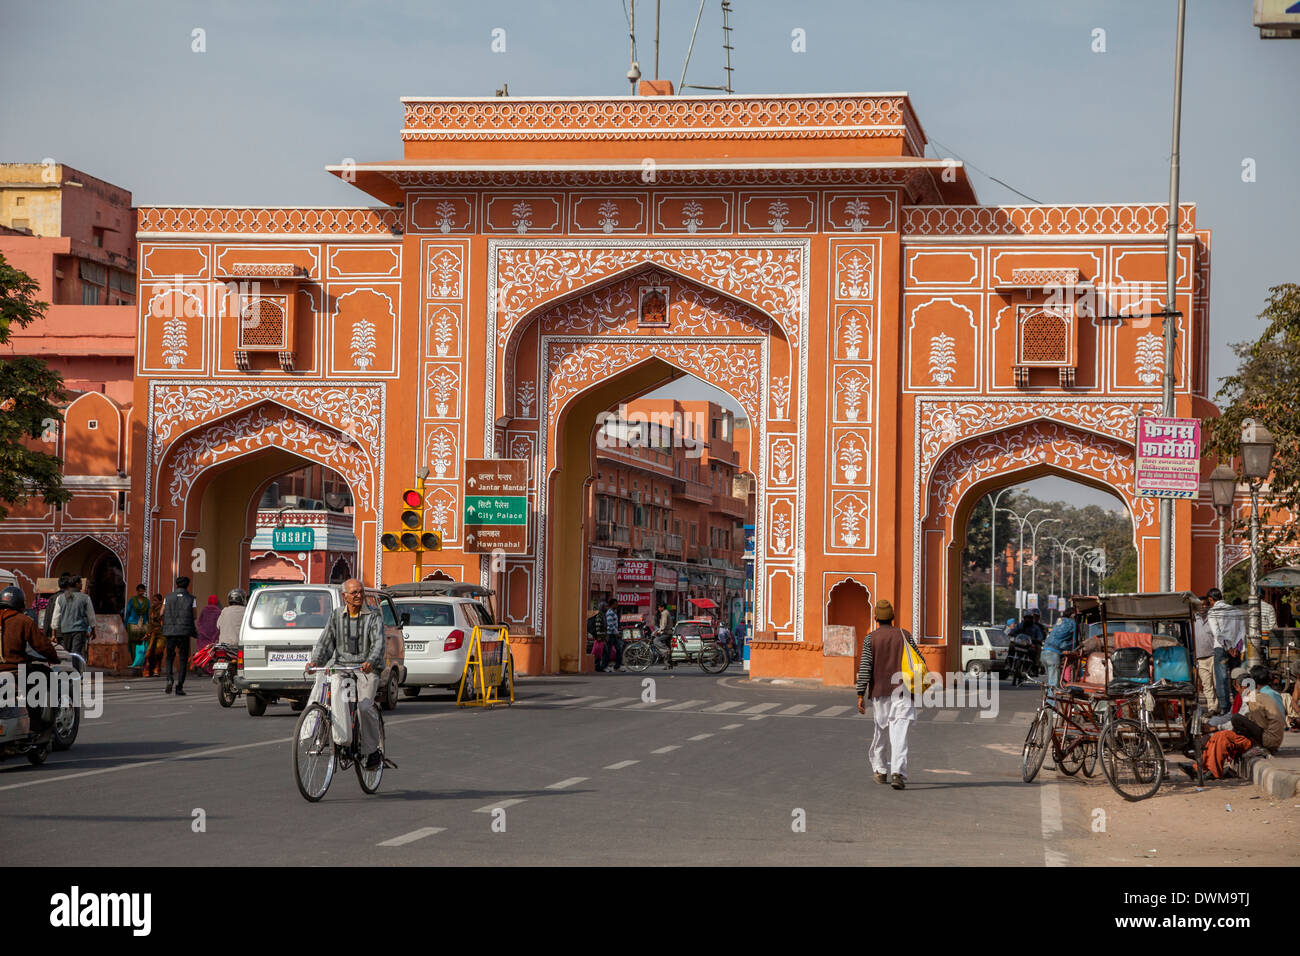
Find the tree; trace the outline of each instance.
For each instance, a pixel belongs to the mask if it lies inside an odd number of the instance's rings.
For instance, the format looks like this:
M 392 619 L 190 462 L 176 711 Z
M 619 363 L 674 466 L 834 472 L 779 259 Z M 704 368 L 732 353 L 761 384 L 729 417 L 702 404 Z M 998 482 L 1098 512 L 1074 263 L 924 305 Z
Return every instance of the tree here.
M 1276 444 L 1269 495 L 1261 500 L 1260 542 L 1267 561 L 1275 560 L 1274 548 L 1300 543 L 1300 530 L 1293 520 L 1265 521 L 1268 511 L 1300 513 L 1300 422 L 1295 415 L 1300 406 L 1300 285 L 1289 283 L 1270 288 L 1270 300 L 1258 318 L 1268 323 L 1258 341 L 1231 345 L 1240 362 L 1237 372 L 1225 380 L 1216 398 L 1223 414 L 1205 421 L 1206 451 L 1229 464 L 1237 456 L 1242 426 L 1246 419 L 1253 419 L 1272 431 Z
M 57 404 L 67 400 L 61 375 L 38 358 L 20 357 L 0 358 L 0 520 L 8 515 L 8 505 L 21 504 L 34 495 L 40 494 L 47 504 L 62 504 L 72 496 L 62 487 L 62 460 L 39 449 L 41 444 L 56 434 L 62 414 Z M 12 327 L 23 328 L 43 317 L 48 304 L 37 300 L 38 283 L 24 272 L 13 267 L 0 254 L 0 345 L 8 344 Z

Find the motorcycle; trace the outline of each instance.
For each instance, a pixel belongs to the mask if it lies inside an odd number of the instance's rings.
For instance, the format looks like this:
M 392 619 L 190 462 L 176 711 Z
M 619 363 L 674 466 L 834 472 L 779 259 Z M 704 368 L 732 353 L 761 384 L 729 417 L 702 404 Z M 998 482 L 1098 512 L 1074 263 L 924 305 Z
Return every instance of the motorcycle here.
M 36 766 L 43 764 L 52 750 L 63 751 L 72 747 L 78 733 L 82 708 L 73 700 L 48 700 L 45 706 L 35 713 L 29 711 L 26 697 L 27 687 L 19 687 L 15 679 L 15 706 L 0 706 L 0 760 L 13 756 L 25 755 L 30 763 Z M 79 655 L 63 652 L 58 662 L 52 665 L 41 655 L 29 651 L 27 662 L 28 676 L 39 674 L 46 680 L 53 674 L 70 676 L 45 684 L 51 694 L 60 686 L 67 687 L 69 681 L 79 679 L 85 668 L 85 660 Z
M 672 664 L 695 663 L 707 674 L 719 674 L 726 670 L 731 661 L 726 647 L 716 639 L 698 634 L 683 633 L 670 635 L 669 651 Z M 624 647 L 623 662 L 628 671 L 643 672 L 654 663 L 668 663 L 658 645 L 649 640 L 642 639 L 631 642 Z
M 1045 673 L 1038 660 L 1038 650 L 1029 637 L 1022 635 L 1012 635 L 1010 639 L 1004 673 L 1011 681 L 1013 687 L 1040 676 Z
M 210 674 L 218 689 L 218 701 L 221 707 L 230 708 L 240 694 L 235 682 L 238 668 L 239 648 L 235 645 L 215 643 L 202 648 L 195 654 L 194 663 L 202 672 Z

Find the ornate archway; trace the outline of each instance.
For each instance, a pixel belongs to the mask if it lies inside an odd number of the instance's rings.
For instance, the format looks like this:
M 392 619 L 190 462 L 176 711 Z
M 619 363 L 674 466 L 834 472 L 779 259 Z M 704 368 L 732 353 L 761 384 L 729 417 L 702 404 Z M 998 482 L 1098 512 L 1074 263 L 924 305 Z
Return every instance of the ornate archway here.
M 1112 492 L 1122 501 L 1130 514 L 1138 560 L 1138 579 L 1141 584 L 1150 570 L 1143 560 L 1142 538 L 1158 533 L 1158 510 L 1155 500 L 1135 495 L 1132 447 L 1115 437 L 1053 420 L 1040 418 L 956 442 L 944 450 L 933 462 L 922 507 L 917 510 L 914 618 L 923 637 L 951 642 L 960 631 L 960 606 L 954 596 L 959 587 L 960 555 L 971 510 L 978 501 L 993 491 L 1049 474 L 1088 484 Z
M 800 398 L 806 385 L 806 355 L 799 345 L 806 332 L 806 313 L 798 289 L 806 280 L 806 245 L 796 241 L 757 251 L 748 243 L 709 249 L 679 243 L 634 247 L 559 248 L 540 242 L 537 248 L 501 243 L 494 285 L 504 309 L 489 346 L 503 372 L 499 388 L 489 379 L 489 391 L 503 414 L 488 418 L 487 444 L 503 457 L 529 458 L 537 513 L 546 516 L 536 529 L 532 556 L 506 561 L 507 619 L 525 620 L 548 640 L 547 657 L 559 669 L 575 666 L 576 653 L 558 653 L 550 635 L 581 634 L 581 621 L 563 622 L 556 616 L 570 582 L 558 572 L 574 562 L 562 557 L 554 527 L 563 526 L 567 476 L 584 466 L 564 445 L 590 436 L 565 433 L 568 419 L 585 420 L 600 402 L 633 396 L 688 373 L 735 397 L 751 423 L 749 457 L 739 467 L 758 476 L 756 540 L 766 543 L 757 554 L 755 614 L 761 628 L 802 635 L 802 555 L 805 497 L 806 410 Z M 542 278 L 525 300 L 515 268 Z M 589 265 L 597 281 L 576 286 L 575 263 Z M 584 459 L 590 442 L 581 440 Z M 526 594 L 526 612 L 517 606 Z
M 331 425 L 291 405 L 264 399 L 227 411 L 220 399 L 189 405 L 189 412 L 216 414 L 203 423 L 172 436 L 183 416 L 172 417 L 156 434 L 157 445 L 150 448 L 151 466 L 146 485 L 146 510 L 149 516 L 143 547 L 145 567 L 165 588 L 176 573 L 184 541 L 193 541 L 198 534 L 205 489 L 216 477 L 266 458 L 265 472 L 280 473 L 294 462 L 313 462 L 338 472 L 349 484 L 355 503 L 354 528 L 368 527 L 371 540 L 382 508 L 377 477 L 382 467 L 382 444 L 378 439 L 383 398 L 375 395 L 375 415 L 359 414 L 366 401 L 347 403 L 349 389 L 335 388 L 335 404 L 323 403 L 305 387 L 295 404 L 311 406 L 316 413 L 335 413 L 340 426 Z M 374 579 L 379 576 L 379 556 L 375 548 Z M 255 479 L 255 487 L 265 486 L 265 473 Z M 366 442 L 368 435 L 377 438 L 374 444 Z

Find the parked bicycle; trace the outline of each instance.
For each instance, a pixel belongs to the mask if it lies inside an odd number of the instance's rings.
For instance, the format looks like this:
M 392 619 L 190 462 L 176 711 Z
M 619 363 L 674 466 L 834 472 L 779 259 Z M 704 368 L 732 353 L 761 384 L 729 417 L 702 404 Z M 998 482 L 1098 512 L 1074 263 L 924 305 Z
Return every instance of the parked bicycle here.
M 679 631 L 670 637 L 670 652 L 673 665 L 696 662 L 705 673 L 716 674 L 724 672 L 731 662 L 726 648 L 718 641 L 691 630 L 689 626 L 678 624 Z M 624 647 L 623 664 L 629 671 L 642 672 L 655 663 L 667 664 L 668 661 L 658 645 L 649 640 L 634 640 Z
M 319 700 L 314 700 L 303 711 L 295 728 L 293 762 L 296 783 L 302 796 L 312 803 L 321 800 L 330 786 L 336 767 L 345 771 L 350 766 L 354 767 L 362 790 L 369 795 L 378 791 L 385 768 L 397 769 L 385 752 L 385 739 L 382 715 L 378 710 L 380 765 L 373 770 L 365 770 L 366 754 L 361 752 L 359 718 L 357 706 L 356 677 L 361 665 L 333 665 L 323 668 L 307 668 L 307 673 L 322 672 L 327 679 L 323 682 Z M 347 697 L 349 720 L 349 736 L 346 744 L 337 744 L 333 741 L 330 678 L 336 675 L 345 677 L 339 688 Z

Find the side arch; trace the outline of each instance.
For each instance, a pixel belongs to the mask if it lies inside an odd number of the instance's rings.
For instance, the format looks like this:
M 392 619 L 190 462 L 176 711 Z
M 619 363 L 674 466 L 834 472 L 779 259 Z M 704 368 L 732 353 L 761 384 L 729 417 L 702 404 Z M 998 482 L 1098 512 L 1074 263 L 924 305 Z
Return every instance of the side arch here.
M 1158 510 L 1154 500 L 1135 496 L 1132 447 L 1112 437 L 1044 419 L 958 442 L 940 456 L 927 483 L 915 527 L 913 618 L 922 637 L 947 643 L 951 655 L 960 631 L 960 556 L 971 511 L 983 497 L 1002 488 L 1051 475 L 1099 488 L 1117 496 L 1129 511 L 1137 554 L 1139 587 L 1149 590 L 1156 586 L 1147 578 L 1155 571 L 1154 563 L 1144 560 L 1144 539 L 1158 537 Z

